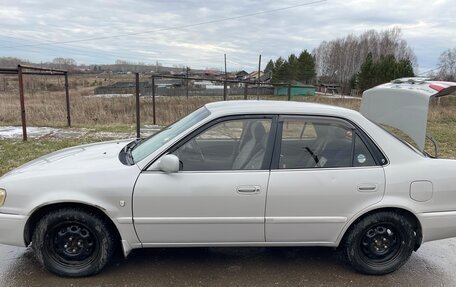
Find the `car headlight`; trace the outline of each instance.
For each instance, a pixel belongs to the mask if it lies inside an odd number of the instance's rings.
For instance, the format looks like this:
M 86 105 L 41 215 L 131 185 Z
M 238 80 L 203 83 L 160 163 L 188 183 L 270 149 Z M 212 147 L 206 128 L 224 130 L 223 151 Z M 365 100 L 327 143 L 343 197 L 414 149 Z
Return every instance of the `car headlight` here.
M 6 191 L 5 189 L 1 189 L 0 187 L 0 207 L 2 207 L 5 201 L 6 197 Z

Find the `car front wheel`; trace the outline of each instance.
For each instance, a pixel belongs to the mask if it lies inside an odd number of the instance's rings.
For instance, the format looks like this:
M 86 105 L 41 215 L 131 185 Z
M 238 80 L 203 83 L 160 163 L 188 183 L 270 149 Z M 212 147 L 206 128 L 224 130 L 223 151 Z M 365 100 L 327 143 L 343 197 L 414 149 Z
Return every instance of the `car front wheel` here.
M 344 251 L 348 260 L 355 269 L 362 273 L 376 275 L 381 275 L 393 272 L 401 267 L 410 257 L 415 245 L 415 233 L 412 225 L 407 218 L 396 213 L 392 212 L 380 212 L 369 215 L 358 222 L 350 229 L 345 241 Z
M 77 277 L 93 275 L 101 271 L 107 264 L 112 257 L 114 252 L 114 238 L 106 223 L 103 219 L 96 215 L 77 208 L 63 208 L 47 214 L 37 224 L 32 240 L 32 245 L 35 253 L 38 260 L 47 270 L 60 276 L 73 277 Z

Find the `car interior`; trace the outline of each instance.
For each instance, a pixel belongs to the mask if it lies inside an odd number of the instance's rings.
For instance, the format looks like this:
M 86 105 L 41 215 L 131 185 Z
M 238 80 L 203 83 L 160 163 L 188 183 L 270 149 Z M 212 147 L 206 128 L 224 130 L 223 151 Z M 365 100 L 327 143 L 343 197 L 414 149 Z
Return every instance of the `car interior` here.
M 262 168 L 265 157 L 272 121 L 268 119 L 242 119 L 222 122 L 210 127 L 181 146 L 173 152 L 180 158 L 180 169 L 184 171 L 227 170 L 254 170 Z M 282 122 L 282 139 L 280 143 L 279 169 L 330 168 L 375 165 L 375 161 L 360 137 L 352 127 L 345 126 L 337 122 L 317 122 L 298 120 L 291 120 Z

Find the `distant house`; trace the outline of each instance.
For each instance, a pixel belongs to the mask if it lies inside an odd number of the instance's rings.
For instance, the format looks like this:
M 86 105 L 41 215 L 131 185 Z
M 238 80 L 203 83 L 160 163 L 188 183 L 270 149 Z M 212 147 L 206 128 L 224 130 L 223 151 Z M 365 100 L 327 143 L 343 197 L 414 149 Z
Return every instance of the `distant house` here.
M 223 89 L 224 87 L 224 85 L 219 82 L 215 82 L 206 80 L 197 80 L 199 81 L 194 81 L 193 86 L 197 88 L 204 89 L 214 89 L 212 90 L 219 89 Z M 229 87 L 230 86 L 226 87 L 229 88 Z
M 299 83 L 292 83 L 290 86 L 290 95 L 293 96 L 314 96 L 315 94 L 315 89 L 316 87 L 312 85 L 306 85 Z M 288 87 L 289 86 L 286 85 L 282 86 L 275 86 L 274 91 L 274 95 L 283 96 L 287 96 L 288 94 Z
M 264 72 L 266 73 L 262 73 L 264 74 L 260 76 L 260 82 L 269 83 L 270 83 L 272 76 L 272 72 Z
M 258 71 L 253 71 L 255 72 L 251 72 L 246 78 L 247 79 L 250 81 L 258 81 L 259 76 L 261 78 L 264 74 L 261 70 L 258 77 Z
M 319 85 L 318 90 L 319 92 L 327 94 L 327 93 L 334 94 L 338 94 L 338 90 L 340 89 L 340 85 L 332 83 L 324 83 Z
M 205 71 L 204 74 L 204 75 L 209 76 L 218 76 L 222 75 L 222 72 L 217 70 L 211 70 L 209 69 Z
M 240 80 L 238 81 L 244 80 L 249 74 L 244 70 L 240 70 L 242 71 L 237 72 L 235 75 L 236 80 Z

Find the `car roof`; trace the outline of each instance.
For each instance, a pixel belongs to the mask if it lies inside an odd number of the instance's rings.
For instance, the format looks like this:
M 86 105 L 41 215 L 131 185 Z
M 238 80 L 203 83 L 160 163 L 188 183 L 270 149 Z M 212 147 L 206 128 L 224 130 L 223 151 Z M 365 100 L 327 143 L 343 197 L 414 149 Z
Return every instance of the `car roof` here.
M 204 105 L 212 114 L 217 116 L 243 114 L 295 114 L 318 115 L 346 116 L 352 114 L 359 114 L 358 112 L 345 108 L 329 105 L 314 103 L 290 101 L 257 100 L 237 100 L 233 101 L 229 101 L 215 102 Z

